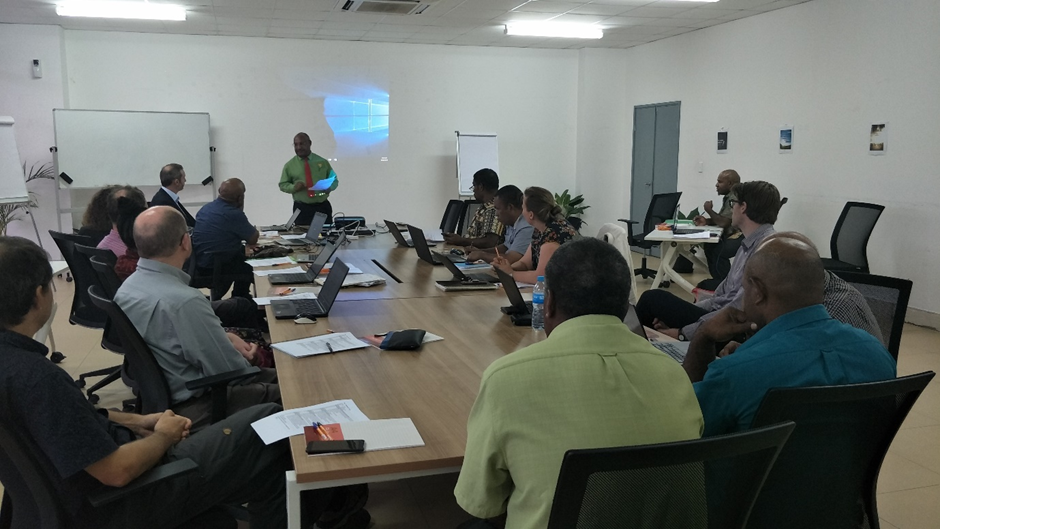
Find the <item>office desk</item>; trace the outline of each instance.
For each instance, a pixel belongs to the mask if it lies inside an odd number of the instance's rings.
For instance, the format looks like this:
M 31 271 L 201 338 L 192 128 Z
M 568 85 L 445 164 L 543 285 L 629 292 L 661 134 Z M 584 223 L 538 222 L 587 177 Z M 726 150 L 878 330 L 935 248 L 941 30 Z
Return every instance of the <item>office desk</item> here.
M 335 304 L 331 314 L 314 325 L 296 325 L 290 320 L 276 321 L 267 307 L 273 342 L 318 335 L 329 329 L 352 332 L 356 337 L 400 328 L 422 328 L 446 339 L 424 345 L 420 351 L 381 351 L 374 347 L 297 359 L 276 351 L 275 356 L 284 407 L 290 409 L 340 399 L 352 399 L 370 419 L 411 418 L 426 444 L 422 447 L 316 457 L 306 456 L 303 436 L 289 438 L 296 471 L 286 473 L 290 527 L 299 527 L 299 495 L 302 490 L 392 480 L 459 471 L 465 451 L 467 417 L 477 394 L 482 373 L 495 359 L 544 338 L 544 333 L 536 333 L 528 327 L 515 327 L 498 308 L 509 304 L 503 291 L 483 291 L 472 295 L 446 295 L 405 299 L 349 300 Z
M 701 228 L 717 235 L 708 239 L 694 239 L 676 238 L 673 232 L 669 230 L 656 230 L 645 237 L 646 241 L 659 241 L 664 252 L 661 257 L 659 266 L 651 288 L 658 288 L 662 281 L 667 280 L 678 284 L 691 293 L 695 287 L 676 272 L 673 267 L 680 254 L 690 260 L 704 261 L 694 256 L 690 250 L 694 245 L 718 243 L 722 229 L 714 226 L 705 226 Z

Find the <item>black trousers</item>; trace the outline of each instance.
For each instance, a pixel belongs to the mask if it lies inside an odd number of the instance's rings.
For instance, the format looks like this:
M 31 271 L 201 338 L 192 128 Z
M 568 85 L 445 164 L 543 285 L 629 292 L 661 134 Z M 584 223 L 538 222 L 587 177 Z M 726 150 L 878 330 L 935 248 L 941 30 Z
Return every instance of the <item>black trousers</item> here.
M 230 270 L 225 267 L 222 272 L 222 279 L 233 283 L 231 290 L 231 297 L 247 298 L 251 298 L 251 288 L 253 281 L 253 271 L 251 265 L 243 261 L 239 261 L 230 266 Z M 210 289 L 212 294 L 216 295 L 219 300 L 226 292 L 226 283 L 217 286 L 215 283 Z M 196 267 L 196 275 L 201 276 L 213 276 L 214 270 L 210 268 Z
M 262 329 L 260 321 L 259 308 L 251 298 L 237 297 L 229 298 L 211 302 L 213 310 L 220 320 L 223 327 L 236 327 L 256 329 Z
M 654 319 L 658 319 L 670 328 L 680 329 L 685 326 L 698 321 L 707 311 L 678 297 L 663 289 L 652 289 L 643 293 L 636 305 L 636 312 L 642 325 L 652 328 Z
M 735 256 L 743 240 L 743 235 L 733 239 L 724 239 L 714 244 L 706 244 L 702 245 L 711 277 L 720 281 L 725 279 L 731 268 L 731 263 L 730 259 Z
M 301 225 L 308 226 L 312 223 L 313 217 L 315 213 L 324 213 L 328 218 L 327 222 L 331 222 L 331 218 L 333 211 L 331 204 L 328 200 L 313 204 L 296 201 L 293 204 L 293 211 L 299 209 L 300 213 L 295 222 L 296 225 Z
M 240 411 L 256 405 L 268 403 L 282 404 L 276 369 L 271 368 L 261 368 L 260 372 L 243 384 L 227 386 L 227 413 L 228 417 Z M 202 395 L 174 405 L 172 409 L 177 414 L 192 420 L 192 433 L 212 424 L 211 407 L 212 393 L 208 392 Z

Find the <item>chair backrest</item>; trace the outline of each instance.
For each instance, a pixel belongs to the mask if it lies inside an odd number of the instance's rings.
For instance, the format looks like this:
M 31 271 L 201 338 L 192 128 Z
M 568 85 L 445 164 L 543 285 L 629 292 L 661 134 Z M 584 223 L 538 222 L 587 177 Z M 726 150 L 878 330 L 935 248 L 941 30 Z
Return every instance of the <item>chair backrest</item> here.
M 830 250 L 832 259 L 851 264 L 868 273 L 868 263 L 866 250 L 869 239 L 881 213 L 886 208 L 881 205 L 857 202 L 847 202 L 836 224 L 830 240 Z
M 913 283 L 909 280 L 869 274 L 835 270 L 833 273 L 850 284 L 863 295 L 879 325 L 882 334 L 886 339 L 885 345 L 897 362 L 900 342 Z
M 654 194 L 652 198 L 644 221 L 642 227 L 642 234 L 647 234 L 655 230 L 657 225 L 666 220 L 674 218 L 680 199 L 682 192 Z
M 103 249 L 92 246 L 77 243 L 75 246 L 76 251 L 78 251 L 87 255 L 88 259 L 96 257 L 103 262 L 108 263 L 114 266 L 117 260 L 117 257 L 113 251 L 107 249 Z
M 105 262 L 97 256 L 94 256 L 89 259 L 97 280 L 107 299 L 114 299 L 116 292 L 121 285 L 121 281 L 116 273 L 112 264 Z M 105 326 L 101 344 L 103 348 L 121 354 L 125 355 L 126 351 L 110 318 Z
M 215 301 L 221 299 L 231 288 L 235 280 L 234 272 L 239 262 L 244 262 L 245 258 L 244 250 L 240 248 L 230 250 L 210 253 L 213 260 L 212 276 L 205 276 L 200 274 L 196 264 L 195 252 L 192 253 L 185 265 L 185 270 L 191 278 L 190 283 L 193 288 L 210 288 L 210 299 Z
M 637 301 L 637 294 L 633 264 L 631 260 L 631 252 L 627 238 L 628 234 L 625 228 L 613 223 L 607 223 L 602 226 L 598 232 L 597 237 L 615 247 L 625 259 L 627 263 L 631 278 L 631 285 L 629 298 L 629 302 L 634 305 Z
M 880 468 L 891 442 L 911 408 L 934 375 L 931 371 L 891 380 L 851 385 L 771 389 L 761 403 L 752 425 L 756 427 L 792 420 L 798 425 L 777 460 L 762 489 L 747 526 L 754 528 L 856 527 L 880 528 L 876 504 L 876 486 Z
M 106 320 L 104 313 L 91 304 L 87 292 L 88 287 L 96 282 L 86 254 L 76 251 L 76 244 L 87 245 L 90 241 L 88 237 L 58 232 L 51 230 L 49 232 L 67 264 L 75 283 L 74 295 L 69 320 L 72 324 L 99 329 L 104 327 Z
M 0 515 L 0 526 L 4 529 L 62 529 L 70 526 L 69 519 L 56 484 L 59 480 L 57 471 L 34 442 L 25 438 L 25 430 L 19 428 L 7 417 L 0 416 L 0 481 L 4 488 L 3 506 Z
M 549 528 L 643 529 L 666 527 L 702 528 L 709 527 L 741 529 L 744 524 L 762 484 L 784 443 L 794 429 L 793 422 L 748 431 L 696 440 L 651 445 L 567 451 L 563 459 L 548 524 Z M 716 485 L 705 475 L 705 462 L 741 461 L 738 473 L 726 476 L 725 483 L 717 483 L 718 495 L 724 501 L 708 507 L 707 490 Z
M 463 228 L 463 223 L 465 219 L 466 207 L 465 202 L 455 199 L 451 199 L 448 203 L 445 209 L 440 228 L 443 233 L 453 233 L 460 234 Z
M 157 362 L 151 349 L 119 306 L 104 294 L 99 284 L 89 288 L 89 296 L 92 302 L 102 309 L 109 317 L 123 347 L 125 357 L 123 367 L 127 371 L 126 375 L 137 384 L 140 407 L 135 413 L 146 414 L 161 412 L 170 408 L 173 402 L 165 375 Z

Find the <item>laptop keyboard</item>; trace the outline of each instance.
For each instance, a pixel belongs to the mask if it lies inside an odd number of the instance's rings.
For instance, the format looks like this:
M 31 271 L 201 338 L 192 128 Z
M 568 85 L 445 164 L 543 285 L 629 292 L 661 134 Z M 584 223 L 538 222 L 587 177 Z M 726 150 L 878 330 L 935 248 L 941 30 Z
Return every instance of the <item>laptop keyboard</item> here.
M 278 281 L 301 282 L 309 282 L 308 276 L 304 273 L 295 273 L 293 274 L 280 274 L 272 276 L 274 278 Z
M 294 300 L 294 307 L 297 312 L 301 314 L 318 314 L 323 312 L 317 301 L 318 300 L 303 299 L 299 300 Z
M 659 350 L 665 353 L 680 363 L 683 362 L 688 350 L 688 344 L 683 342 L 652 342 L 652 345 Z

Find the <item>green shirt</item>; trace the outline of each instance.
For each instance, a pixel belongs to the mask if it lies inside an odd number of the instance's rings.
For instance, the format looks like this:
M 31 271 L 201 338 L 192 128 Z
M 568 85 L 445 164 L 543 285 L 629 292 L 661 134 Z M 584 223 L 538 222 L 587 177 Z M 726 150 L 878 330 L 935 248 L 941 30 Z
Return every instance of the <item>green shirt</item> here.
M 564 321 L 544 340 L 494 361 L 483 374 L 480 390 L 470 414 L 465 458 L 454 492 L 459 505 L 470 514 L 486 519 L 508 512 L 507 528 L 545 528 L 547 524 L 563 455 L 568 450 L 659 443 L 700 438 L 704 425 L 701 410 L 688 378 L 681 365 L 632 332 L 617 317 L 604 315 L 588 315 Z
M 338 177 L 332 184 L 327 192 L 316 192 L 312 198 L 306 189 L 294 193 L 294 187 L 297 182 L 302 182 L 306 183 L 306 179 L 303 159 L 298 156 L 294 156 L 283 167 L 279 184 L 281 191 L 292 194 L 295 201 L 306 203 L 319 203 L 327 200 L 328 193 L 338 187 Z M 327 160 L 311 152 L 307 159 L 311 169 L 312 184 L 336 174 Z

